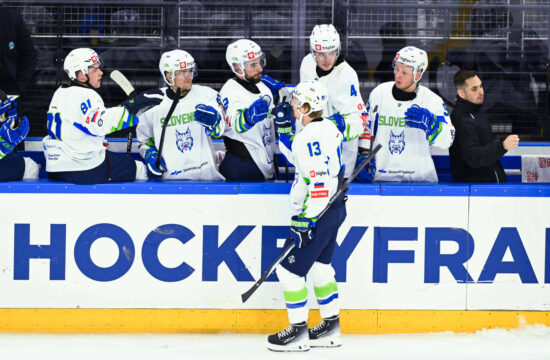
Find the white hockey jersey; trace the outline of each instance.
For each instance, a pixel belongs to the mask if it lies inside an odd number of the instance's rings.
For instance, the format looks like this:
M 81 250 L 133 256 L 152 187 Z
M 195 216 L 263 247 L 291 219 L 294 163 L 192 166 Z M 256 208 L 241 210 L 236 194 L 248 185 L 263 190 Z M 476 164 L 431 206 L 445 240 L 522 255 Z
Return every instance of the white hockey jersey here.
M 223 118 L 223 110 L 218 100 L 218 93 L 209 87 L 193 84 L 190 91 L 184 98 L 180 99 L 166 127 L 162 155 L 168 169 L 161 178 L 166 179 L 209 180 L 225 180 L 219 172 L 215 160 L 215 152 L 210 133 L 204 126 L 194 120 L 195 105 L 204 104 L 214 107 Z M 173 101 L 166 93 L 167 88 L 163 88 L 164 97 L 161 103 L 141 115 L 137 130 L 140 155 L 144 158 L 147 150 L 153 145 L 159 149 L 163 123 Z M 226 124 L 222 120 L 211 135 L 220 136 L 223 132 Z
M 310 122 L 295 136 L 291 146 L 291 162 L 296 166 L 296 173 L 290 196 L 292 215 L 298 215 L 309 218 L 317 217 L 337 190 L 338 184 L 338 177 L 342 164 L 341 156 L 343 135 L 330 120 L 323 118 Z
M 106 148 L 104 144 L 105 135 L 134 125 L 135 116 L 129 113 L 126 108 L 121 106 L 110 108 L 106 108 L 100 95 L 94 89 L 77 86 L 62 87 L 56 90 L 51 101 L 47 116 L 47 123 L 48 135 L 43 139 L 43 143 L 46 161 L 46 168 L 47 172 L 78 171 L 88 170 L 98 166 L 104 161 Z
M 247 130 L 242 125 L 244 121 L 245 112 L 250 106 L 255 101 L 266 96 L 272 99 L 272 94 L 269 88 L 261 82 L 256 84 L 261 94 L 254 94 L 246 89 L 234 79 L 229 79 L 224 85 L 220 91 L 221 98 L 226 112 L 227 127 L 223 136 L 242 142 L 249 152 L 253 160 L 264 176 L 266 180 L 272 179 L 274 175 L 274 169 L 273 158 L 278 149 L 276 141 L 273 120 L 271 110 L 274 106 L 273 101 L 271 101 L 267 118 Z
M 373 181 L 413 181 L 434 182 L 438 181 L 436 170 L 430 152 L 431 145 L 441 149 L 448 149 L 452 144 L 454 137 L 454 128 L 450 120 L 449 114 L 442 99 L 426 87 L 419 85 L 414 99 L 409 101 L 397 101 L 392 94 L 392 88 L 396 82 L 391 81 L 379 85 L 372 91 L 367 105 L 369 122 L 373 128 L 372 134 L 375 138 L 373 147 L 380 143 L 384 147 L 376 154 L 375 159 L 377 170 Z M 427 109 L 444 121 L 440 132 L 433 140 L 432 145 L 426 138 L 426 133 L 420 129 L 407 127 L 405 120 L 405 111 L 414 104 Z M 359 146 L 368 149 L 370 145 L 370 138 L 361 139 Z
M 346 166 L 345 175 L 347 178 L 353 171 L 355 166 L 358 150 L 358 139 L 363 133 L 366 121 L 366 109 L 360 91 L 357 73 L 348 63 L 344 61 L 334 67 L 328 75 L 319 77 L 316 71 L 317 64 L 311 52 L 303 58 L 300 69 L 300 81 L 313 80 L 318 80 L 325 85 L 328 90 L 328 101 L 323 113 L 323 117 L 328 117 L 336 113 L 340 113 L 345 118 L 346 128 L 344 134 L 343 153 L 342 157 L 343 161 Z

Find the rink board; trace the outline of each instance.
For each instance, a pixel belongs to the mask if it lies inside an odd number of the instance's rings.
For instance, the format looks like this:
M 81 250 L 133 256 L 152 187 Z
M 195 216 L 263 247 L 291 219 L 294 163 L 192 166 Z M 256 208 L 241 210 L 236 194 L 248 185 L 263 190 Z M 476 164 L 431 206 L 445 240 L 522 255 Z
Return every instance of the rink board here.
M 245 305 L 240 302 L 240 294 L 249 288 L 279 253 L 287 233 L 289 184 L 171 183 L 114 184 L 93 186 L 78 186 L 46 182 L 1 184 L 0 206 L 5 209 L 0 228 L 0 331 L 82 332 L 216 332 L 220 331 L 268 332 L 284 326 L 286 319 L 280 286 L 273 275 Z M 493 327 L 513 327 L 535 323 L 549 324 L 550 296 L 550 187 L 543 185 L 492 186 L 476 185 L 369 184 L 352 186 L 347 206 L 348 215 L 340 230 L 334 261 L 339 288 L 344 332 L 356 333 L 388 333 L 439 331 L 469 331 Z M 316 302 L 310 291 L 309 305 L 316 309 Z

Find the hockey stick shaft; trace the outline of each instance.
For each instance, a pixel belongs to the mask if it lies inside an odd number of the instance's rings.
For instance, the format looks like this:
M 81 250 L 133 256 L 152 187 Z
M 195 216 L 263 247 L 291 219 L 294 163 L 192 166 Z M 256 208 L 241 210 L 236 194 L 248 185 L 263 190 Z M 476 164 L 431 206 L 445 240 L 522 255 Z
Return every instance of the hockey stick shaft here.
M 137 92 L 133 86 L 123 73 L 122 74 L 119 70 L 115 70 L 110 73 L 110 78 L 124 91 L 128 98 L 136 96 Z M 127 148 L 126 154 L 130 155 L 131 151 L 133 139 L 133 128 L 130 128 L 128 133 Z
M 164 172 L 168 169 L 164 169 L 161 165 L 161 161 L 166 130 L 167 125 L 180 99 L 181 89 L 178 88 L 176 92 L 176 97 L 173 101 L 169 110 L 164 120 L 162 127 L 160 142 L 159 141 L 158 156 L 156 162 L 156 168 Z
M 365 160 L 359 165 L 345 182 L 338 188 L 336 192 L 331 198 L 325 207 L 317 217 L 317 222 L 323 216 L 334 203 L 336 201 L 346 192 L 348 187 L 352 181 L 356 178 L 363 168 L 365 168 L 377 152 L 383 147 L 379 143 L 369 154 Z M 281 254 L 263 274 L 261 277 L 251 288 L 241 295 L 242 302 L 245 303 L 259 287 L 271 274 L 275 269 L 288 255 L 294 248 L 295 246 L 294 242 L 292 242 L 284 248 Z

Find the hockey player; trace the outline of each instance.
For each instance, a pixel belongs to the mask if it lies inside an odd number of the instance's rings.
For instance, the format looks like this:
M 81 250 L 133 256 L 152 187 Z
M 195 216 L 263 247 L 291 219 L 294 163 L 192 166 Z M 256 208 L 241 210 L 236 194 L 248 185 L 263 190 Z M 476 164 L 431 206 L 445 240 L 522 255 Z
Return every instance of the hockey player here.
M 222 120 L 223 108 L 218 100 L 219 96 L 217 92 L 209 87 L 192 84 L 192 80 L 197 74 L 197 67 L 193 58 L 188 52 L 181 50 L 173 50 L 162 54 L 159 67 L 164 80 L 169 86 L 161 89 L 164 96 L 161 104 L 147 111 L 140 117 L 140 121 L 137 127 L 137 136 L 140 143 L 139 150 L 147 165 L 150 177 L 161 177 L 165 179 L 215 180 L 224 180 L 223 176 L 219 173 L 216 165 L 214 149 L 211 136 L 220 137 L 224 130 L 225 124 Z M 159 170 L 157 166 L 158 152 L 163 126 L 165 126 L 165 136 Z M 170 119 L 165 119 L 176 97 L 180 97 Z
M 343 198 L 338 199 L 318 221 L 317 217 L 326 206 L 337 189 L 343 170 L 341 155 L 343 135 L 331 120 L 322 117 L 327 101 L 327 89 L 321 82 L 313 80 L 299 83 L 295 88 L 290 106 L 286 103 L 280 104 L 274 111 L 278 125 L 288 127 L 288 131 L 280 136 L 281 151 L 296 166 L 296 176 L 290 193 L 292 213 L 290 222 L 291 226 L 289 241 L 294 241 L 296 246 L 281 263 L 277 270 L 277 275 L 282 286 L 290 323 L 288 328 L 268 337 L 268 349 L 275 351 L 307 351 L 311 347 L 334 347 L 341 346 L 339 316 L 338 293 L 334 270 L 331 265 L 338 230 L 346 216 L 345 202 Z M 323 321 L 311 329 L 307 329 L 308 309 L 307 304 L 308 291 L 305 285 L 306 274 L 312 281 Z M 304 127 L 295 137 L 290 133 L 294 118 Z
M 226 55 L 227 63 L 236 76 L 228 80 L 223 86 L 220 92 L 229 125 L 224 134 L 224 141 L 226 149 L 225 157 L 220 165 L 220 171 L 227 180 L 254 181 L 262 181 L 272 179 L 274 175 L 274 156 L 278 149 L 276 142 L 272 116 L 269 111 L 273 106 L 273 94 L 281 83 L 269 78 L 271 83 L 269 87 L 263 82 L 261 76 L 266 63 L 264 55 L 259 45 L 249 39 L 242 39 L 230 44 L 227 48 Z
M 137 179 L 147 179 L 146 168 L 142 162 L 137 162 L 127 155 L 107 151 L 104 142 L 107 134 L 136 125 L 138 121 L 137 114 L 146 109 L 159 104 L 162 100 L 162 93 L 157 90 L 142 93 L 131 99 L 125 101 L 118 107 L 106 108 L 102 99 L 96 91 L 102 85 L 102 60 L 94 50 L 87 48 L 78 48 L 70 52 L 64 61 L 64 69 L 71 81 L 69 85 L 62 85 L 53 95 L 47 116 L 48 135 L 43 140 L 47 170 L 51 179 L 81 184 L 89 184 L 126 181 L 133 181 Z
M 413 46 L 409 46 L 402 49 L 397 53 L 393 62 L 395 81 L 380 84 L 372 91 L 367 105 L 369 121 L 372 125 L 373 145 L 380 143 L 386 145 L 385 149 L 377 153 L 371 166 L 371 172 L 362 174 L 364 180 L 372 179 L 373 175 L 375 181 L 415 181 L 434 182 L 438 181 L 437 175 L 430 151 L 431 146 L 446 150 L 451 146 L 454 136 L 454 128 L 450 121 L 449 114 L 442 99 L 427 88 L 418 83 L 427 68 L 428 58 L 426 52 Z M 360 139 L 360 152 L 365 156 L 371 145 L 371 138 Z M 366 127 L 365 132 L 370 132 Z
M 348 177 L 354 169 L 358 152 L 358 138 L 363 134 L 366 118 L 364 103 L 360 91 L 357 73 L 345 60 L 341 52 L 340 36 L 332 24 L 315 25 L 310 37 L 310 53 L 303 58 L 300 69 L 300 81 L 313 80 L 320 80 L 328 88 L 328 99 L 323 114 L 335 123 L 344 136 L 343 152 L 342 156 L 346 169 L 345 177 Z M 297 124 L 298 131 L 301 124 Z
M 17 103 L 9 99 L 5 99 L 4 101 L 0 101 L 0 181 L 17 181 L 23 179 L 37 179 L 39 174 L 39 167 L 33 160 L 27 157 L 23 157 L 13 150 L 18 144 L 22 142 L 27 135 L 29 130 L 29 122 L 26 116 L 22 118 L 20 122 L 18 121 L 19 117 L 17 110 Z

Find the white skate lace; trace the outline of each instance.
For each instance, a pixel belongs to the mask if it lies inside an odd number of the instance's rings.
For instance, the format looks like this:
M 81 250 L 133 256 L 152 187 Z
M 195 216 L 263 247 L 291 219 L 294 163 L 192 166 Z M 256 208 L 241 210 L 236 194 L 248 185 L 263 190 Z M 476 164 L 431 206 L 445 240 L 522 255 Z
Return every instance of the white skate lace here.
M 319 331 L 320 330 L 327 326 L 326 322 L 323 319 L 323 321 L 313 328 L 310 330 L 313 332 Z
M 291 325 L 284 330 L 278 333 L 278 337 L 281 338 L 286 337 L 284 336 L 290 335 L 293 331 L 293 325 Z

